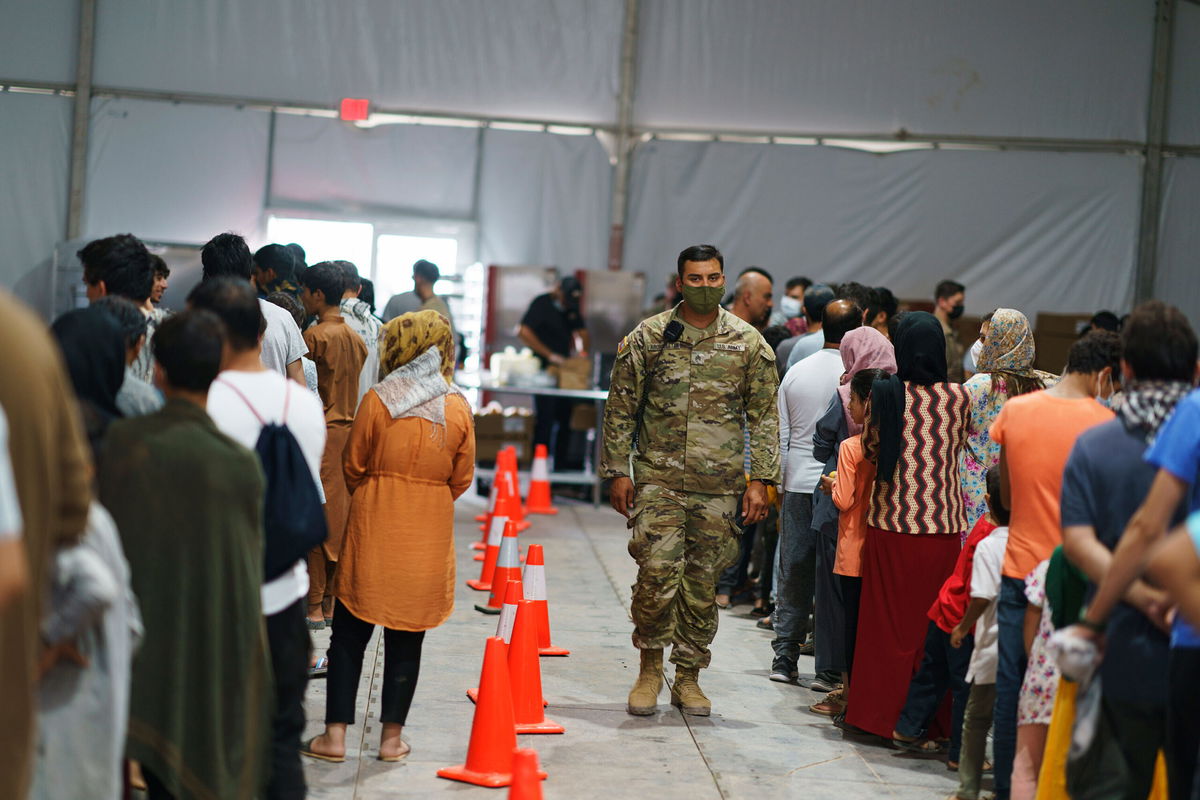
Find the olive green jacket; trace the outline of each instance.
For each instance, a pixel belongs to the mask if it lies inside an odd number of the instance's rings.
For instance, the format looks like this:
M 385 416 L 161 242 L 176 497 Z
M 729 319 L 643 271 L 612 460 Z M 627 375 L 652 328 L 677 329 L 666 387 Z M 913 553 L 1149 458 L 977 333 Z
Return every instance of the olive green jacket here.
M 777 400 L 778 376 L 772 350 L 753 327 L 721 308 L 713 325 L 702 331 L 682 322 L 677 308 L 642 321 L 621 343 L 613 369 L 604 420 L 601 474 L 605 478 L 625 477 L 679 491 L 718 495 L 742 494 L 746 486 L 744 459 L 746 444 L 745 429 L 749 430 L 750 478 L 778 482 L 780 467 Z M 634 453 L 632 476 L 629 465 L 638 406 L 646 380 L 651 385 L 641 428 L 639 452 Z M 668 323 L 677 318 L 684 324 L 684 332 L 677 342 L 664 345 L 663 335 Z

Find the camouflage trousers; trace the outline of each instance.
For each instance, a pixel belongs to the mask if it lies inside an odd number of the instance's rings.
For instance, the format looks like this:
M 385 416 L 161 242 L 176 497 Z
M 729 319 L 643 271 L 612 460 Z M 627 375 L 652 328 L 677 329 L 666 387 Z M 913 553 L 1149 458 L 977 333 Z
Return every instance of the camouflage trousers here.
M 632 587 L 631 617 L 634 624 L 633 645 L 640 649 L 658 649 L 673 645 L 670 661 L 681 667 L 706 668 L 711 658 L 708 646 L 717 632 L 718 612 L 715 603 L 716 585 L 721 572 L 737 558 L 739 531 L 734 519 L 740 497 L 733 495 L 714 495 L 680 492 L 651 484 L 637 486 L 631 538 L 627 549 L 639 566 L 637 581 Z

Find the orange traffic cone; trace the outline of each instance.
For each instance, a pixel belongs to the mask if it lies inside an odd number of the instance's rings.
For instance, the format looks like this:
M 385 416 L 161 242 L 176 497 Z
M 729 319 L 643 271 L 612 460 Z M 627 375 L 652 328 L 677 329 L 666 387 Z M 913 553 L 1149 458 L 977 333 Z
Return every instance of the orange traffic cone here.
M 531 601 L 536 624 L 538 650 L 540 656 L 569 656 L 569 650 L 553 646 L 551 640 L 545 577 L 544 557 L 542 544 L 529 544 L 526 563 L 523 571 L 524 599 Z
M 501 482 L 496 509 L 492 517 L 502 516 L 510 520 L 515 519 L 520 512 L 520 499 L 515 486 L 516 481 L 515 473 L 507 473 L 497 477 Z M 486 552 L 474 555 L 474 560 L 483 561 L 486 557 Z M 524 555 L 520 555 L 520 560 L 524 562 Z M 522 529 L 518 523 L 518 531 Z
M 492 491 L 487 498 L 487 517 L 483 519 L 475 518 L 476 522 L 483 523 L 478 528 L 486 533 L 487 527 L 496 511 L 496 505 L 500 500 L 500 489 L 504 488 L 505 475 L 509 473 L 504 464 L 508 461 L 509 453 L 508 448 L 496 453 L 496 470 L 492 475 Z
M 439 769 L 436 774 L 440 777 L 487 787 L 499 787 L 509 785 L 512 780 L 513 752 L 517 745 L 504 642 L 496 636 L 487 639 L 480 683 L 480 702 L 476 705 L 466 761 L 461 765 Z
M 508 663 L 516 732 L 522 734 L 558 734 L 566 732 L 563 726 L 545 717 L 537 643 L 537 626 L 532 601 L 520 600 L 508 653 Z
M 485 512 L 474 517 L 475 521 L 486 524 L 489 522 L 491 516 L 494 512 L 497 495 L 497 483 L 493 475 L 493 477 L 488 500 Z
M 525 748 L 519 748 L 514 751 L 512 774 L 512 781 L 508 795 L 508 800 L 542 800 L 543 796 L 539 776 L 538 756 L 536 750 Z
M 520 570 L 518 558 L 519 543 L 515 524 L 510 517 L 505 524 L 499 551 L 491 580 L 490 596 L 486 604 L 475 604 L 476 610 L 486 614 L 500 614 L 502 606 L 502 599 L 509 580 L 520 580 Z
M 497 562 L 503 533 L 507 523 L 507 517 L 502 515 L 492 517 L 491 530 L 489 535 L 479 578 L 466 581 L 467 586 L 478 591 L 490 591 L 492 587 L 492 579 L 495 566 Z
M 515 519 L 518 531 L 526 530 L 532 525 L 525 517 L 525 510 L 521 501 L 517 454 L 515 447 L 509 446 L 509 454 L 506 460 L 506 467 L 511 477 L 508 485 L 512 490 L 516 501 L 513 507 L 515 515 L 509 518 Z
M 527 511 L 532 514 L 554 515 L 558 513 L 558 509 L 553 506 L 549 476 L 547 446 L 539 444 L 535 449 L 535 454 L 532 466 L 529 492 L 527 502 Z
M 507 646 L 511 640 L 512 633 L 517 611 L 518 604 L 523 594 L 522 584 L 520 579 L 508 581 L 504 601 L 499 618 L 495 636 L 501 638 Z M 471 688 L 466 691 L 468 698 L 473 702 L 478 702 L 478 688 Z

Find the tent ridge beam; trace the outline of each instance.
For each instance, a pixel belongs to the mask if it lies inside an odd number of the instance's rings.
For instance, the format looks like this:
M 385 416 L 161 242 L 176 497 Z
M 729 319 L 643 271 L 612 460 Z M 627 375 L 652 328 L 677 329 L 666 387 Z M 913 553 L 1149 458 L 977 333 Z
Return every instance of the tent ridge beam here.
M 965 135 L 900 130 L 895 132 L 844 132 L 766 129 L 704 129 L 673 126 L 647 126 L 631 125 L 631 131 L 635 137 L 701 136 L 716 139 L 723 137 L 762 138 L 766 144 L 772 139 L 831 139 L 926 144 L 969 145 L 1010 149 L 1056 150 L 1066 152 L 1145 152 L 1147 142 L 1138 140 Z M 170 92 L 103 86 L 91 86 L 91 96 L 240 107 L 266 111 L 279 111 L 336 117 L 334 108 L 296 102 L 214 94 Z M 618 128 L 611 124 L 572 120 L 507 117 L 410 109 L 381 109 L 374 109 L 380 113 L 428 118 L 434 125 L 438 119 L 477 121 L 482 128 L 494 123 L 528 124 L 545 126 L 584 127 L 616 134 Z M 14 91 L 29 90 L 68 95 L 75 91 L 75 84 L 11 79 L 0 76 L 0 87 Z M 1164 141 L 1161 146 L 1164 155 L 1200 156 L 1200 144 L 1174 144 Z

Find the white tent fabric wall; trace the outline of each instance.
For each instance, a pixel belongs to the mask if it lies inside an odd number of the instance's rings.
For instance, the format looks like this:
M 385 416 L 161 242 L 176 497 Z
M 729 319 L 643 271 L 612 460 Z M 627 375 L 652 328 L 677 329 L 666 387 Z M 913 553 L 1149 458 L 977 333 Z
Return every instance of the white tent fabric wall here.
M 838 2 L 781 0 L 732 3 L 721 0 L 643 0 L 636 114 L 638 124 L 701 129 L 883 133 L 900 129 L 940 134 L 1111 139 L 1138 139 L 1145 129 L 1154 3 L 1124 0 L 1011 0 L 1002 3 L 980 0 L 930 3 L 923 0 L 842 0 Z
M 364 130 L 338 120 L 278 114 L 276 118 L 271 199 L 271 206 L 300 210 L 343 212 L 355 210 L 406 212 L 468 220 L 473 213 L 474 177 L 476 168 L 478 129 L 405 125 L 386 125 Z
M 962 150 L 914 151 L 883 156 L 826 147 L 651 141 L 639 147 L 635 157 L 625 252 L 626 269 L 645 270 L 655 293 L 683 245 L 708 242 L 724 250 L 729 268 L 758 264 L 783 279 L 802 274 L 818 280 L 853 280 L 890 287 L 900 297 L 929 297 L 937 281 L 950 276 L 966 283 L 968 312 L 982 313 L 1004 304 L 1027 311 L 1128 308 L 1132 300 L 1132 274 L 1139 196 L 1139 157 L 1122 155 Z
M 13 291 L 36 309 L 48 305 L 54 245 L 63 238 L 66 224 L 72 105 L 70 100 L 63 97 L 5 93 L 0 95 L 0 185 L 0 277 L 0 285 Z
M 615 117 L 623 4 L 620 0 L 463 0 L 451 3 L 435 0 L 328 2 L 285 0 L 177 0 L 149 3 L 142 0 L 105 0 L 98 18 L 96 83 L 133 88 L 257 97 L 331 106 L 344 96 L 365 97 L 381 107 L 601 122 Z
M 1166 161 L 1164 202 L 1161 219 L 1158 271 L 1156 275 L 1155 296 L 1180 307 L 1189 317 L 1195 327 L 1200 331 L 1200 227 L 1200 158 L 1174 158 Z
M 487 130 L 484 139 L 479 205 L 482 261 L 486 264 L 521 265 L 553 265 L 565 270 L 578 268 L 603 269 L 607 260 L 612 169 L 605 150 L 594 136 L 577 136 L 515 131 Z
M 74 82 L 76 65 L 75 53 L 78 36 L 78 0 L 38 0 L 34 2 L 8 0 L 0 5 L 0 77 L 11 80 L 44 81 L 58 83 Z
M 269 113 L 224 107 L 122 99 L 98 99 L 93 101 L 83 233 L 94 237 L 129 231 L 144 239 L 184 243 L 202 243 L 220 231 L 230 230 L 255 238 L 261 221 L 265 190 L 269 124 Z

